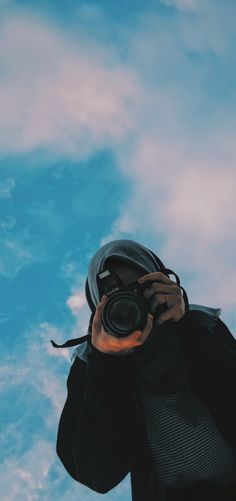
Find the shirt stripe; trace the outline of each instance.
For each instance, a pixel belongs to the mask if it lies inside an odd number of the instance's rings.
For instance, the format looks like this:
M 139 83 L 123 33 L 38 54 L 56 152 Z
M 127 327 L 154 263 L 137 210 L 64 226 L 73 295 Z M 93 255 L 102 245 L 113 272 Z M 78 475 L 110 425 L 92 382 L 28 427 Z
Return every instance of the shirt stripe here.
M 188 386 L 184 391 L 169 395 L 154 395 L 143 389 L 139 390 L 146 427 L 147 442 L 150 448 L 154 472 L 160 485 L 174 489 L 180 489 L 201 481 L 206 481 L 212 485 L 229 485 L 236 482 L 236 459 L 232 450 L 218 429 L 206 406 L 195 398 Z

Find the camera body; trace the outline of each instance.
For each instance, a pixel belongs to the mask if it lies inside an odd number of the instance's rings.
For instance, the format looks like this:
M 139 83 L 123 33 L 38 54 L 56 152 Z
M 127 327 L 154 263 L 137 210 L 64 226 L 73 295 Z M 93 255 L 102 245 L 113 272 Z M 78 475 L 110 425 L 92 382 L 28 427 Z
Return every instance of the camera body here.
M 142 284 L 136 281 L 124 286 L 122 282 L 115 272 L 108 269 L 97 274 L 97 284 L 100 298 L 104 293 L 108 298 L 102 312 L 102 323 L 105 330 L 110 334 L 118 338 L 122 338 L 127 336 L 137 330 L 143 330 L 147 322 L 148 316 L 148 312 L 150 312 L 148 301 L 143 297 L 143 293 L 146 288 L 150 287 L 153 281 L 147 281 Z M 154 317 L 155 317 L 166 310 L 168 306 L 161 304 L 156 308 Z

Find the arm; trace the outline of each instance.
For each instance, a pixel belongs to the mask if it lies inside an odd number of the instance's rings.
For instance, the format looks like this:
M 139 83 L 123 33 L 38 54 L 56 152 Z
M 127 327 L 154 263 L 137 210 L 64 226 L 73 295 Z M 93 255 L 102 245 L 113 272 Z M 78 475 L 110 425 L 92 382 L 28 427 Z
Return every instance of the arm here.
M 57 452 L 67 471 L 75 480 L 100 493 L 106 492 L 115 486 L 126 476 L 130 469 L 129 440 L 130 421 L 129 372 L 129 356 L 117 357 L 101 353 L 92 346 L 91 352 L 88 356 L 88 365 L 76 357 L 69 374 L 68 381 L 68 396 L 60 419 L 57 442 Z
M 236 439 L 235 426 L 236 418 L 235 395 L 236 373 L 236 341 L 224 323 L 218 318 L 215 328 L 212 332 L 199 324 L 191 312 L 187 312 L 181 320 L 175 324 L 182 348 L 187 356 L 189 367 L 189 374 L 192 388 L 195 394 L 208 408 L 211 414 L 214 418 L 219 429 L 223 432 L 226 439 L 236 448 Z
M 217 374 L 221 374 L 221 380 L 224 383 L 231 381 L 236 374 L 236 341 L 225 324 L 218 318 L 213 332 L 198 323 L 197 318 L 193 312 L 187 311 L 183 317 L 179 321 L 175 323 L 175 328 L 177 331 L 181 346 L 186 354 L 192 362 L 201 367 L 201 370 L 205 373 L 210 373 L 210 368 L 214 376 L 214 381 L 216 381 Z M 224 374 L 221 373 L 223 368 Z
M 83 362 L 77 357 L 72 367 L 68 380 L 68 396 L 60 420 L 57 444 L 57 452 L 65 467 L 72 477 L 94 490 L 102 493 L 106 492 L 118 484 L 131 469 L 131 464 L 135 442 L 135 417 L 133 404 L 131 399 L 132 375 L 130 360 L 133 348 L 142 344 L 151 331 L 152 323 L 152 315 L 148 315 L 147 323 L 143 331 L 137 331 L 124 338 L 120 339 L 110 335 L 104 330 L 101 319 L 102 310 L 107 299 L 105 295 L 96 309 L 92 324 L 91 351 L 88 355 L 88 363 Z

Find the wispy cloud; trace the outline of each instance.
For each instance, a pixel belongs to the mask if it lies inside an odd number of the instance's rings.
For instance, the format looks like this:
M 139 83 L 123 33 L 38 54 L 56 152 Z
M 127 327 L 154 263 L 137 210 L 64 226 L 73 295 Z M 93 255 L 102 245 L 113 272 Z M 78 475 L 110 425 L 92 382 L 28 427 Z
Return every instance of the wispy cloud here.
M 0 467 L 1 485 L 1 497 L 3 501 L 14 501 L 21 498 L 30 501 L 40 499 L 40 492 L 43 493 L 48 482 L 48 474 L 53 462 L 53 452 L 48 441 L 38 439 L 27 452 L 22 455 L 20 459 L 20 464 L 18 461 L 19 458 L 11 458 L 6 460 L 4 464 Z
M 0 222 L 0 229 L 4 231 L 2 232 L 7 232 L 11 230 L 15 226 L 16 220 L 14 216 L 6 215 Z
M 12 191 L 14 190 L 16 182 L 15 183 L 15 179 L 11 178 L 8 178 L 4 180 L 6 181 L 1 182 L 0 185 L 0 200 L 9 199 L 10 199 L 12 195 Z
M 21 231 L 13 234 L 6 235 L 2 241 L 2 245 L 0 259 L 0 275 L 7 278 L 14 278 L 19 272 L 23 268 L 29 266 L 33 263 L 37 262 L 41 262 L 45 260 L 46 251 L 39 242 L 32 241 L 29 229 L 27 227 Z M 12 229 L 14 225 L 11 225 L 11 228 L 7 228 Z
M 70 309 L 75 316 L 81 308 L 86 304 L 86 299 L 84 291 L 77 291 L 75 290 L 72 294 L 67 300 L 67 304 Z
M 199 4 L 198 0 L 161 0 L 161 2 L 167 6 L 172 7 L 183 10 L 188 9 L 192 9 L 197 8 L 198 4 Z
M 119 500 L 121 495 L 125 501 L 129 499 L 130 486 L 128 479 L 115 489 L 112 494 L 100 495 L 71 479 L 65 471 L 56 454 L 56 436 L 59 417 L 63 407 L 66 396 L 66 380 L 70 366 L 70 354 L 68 349 L 56 350 L 50 345 L 50 338 L 61 339 L 66 335 L 54 326 L 45 323 L 32 327 L 24 336 L 22 340 L 24 348 L 24 359 L 14 349 L 7 357 L 5 366 L 1 368 L 0 378 L 3 383 L 0 387 L 1 397 L 5 404 L 1 411 L 6 412 L 5 408 L 8 398 L 10 420 L 4 427 L 4 432 L 0 433 L 1 449 L 4 454 L 4 459 L 0 467 L 1 497 L 3 501 L 15 501 L 19 499 L 30 501 L 53 498 L 67 500 L 77 498 L 89 501 L 95 501 L 99 498 L 106 500 Z
M 37 201 L 33 201 L 31 207 L 28 209 L 26 209 L 26 213 L 30 220 L 35 221 L 35 225 L 39 228 L 43 228 L 46 232 L 54 238 L 59 235 L 64 231 L 67 224 L 66 216 L 56 206 L 55 200 L 51 199 L 46 201 L 41 202 Z

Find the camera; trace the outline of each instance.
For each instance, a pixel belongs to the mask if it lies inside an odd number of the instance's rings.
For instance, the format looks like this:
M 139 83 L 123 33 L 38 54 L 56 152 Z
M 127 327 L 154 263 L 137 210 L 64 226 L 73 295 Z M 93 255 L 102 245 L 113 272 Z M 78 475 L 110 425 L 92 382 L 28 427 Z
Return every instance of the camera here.
M 146 288 L 150 287 L 153 281 L 146 281 L 143 285 L 136 281 L 124 286 L 122 282 L 115 272 L 108 269 L 99 273 L 98 273 L 96 278 L 100 299 L 104 293 L 108 298 L 102 312 L 102 323 L 105 330 L 110 334 L 118 338 L 122 338 L 127 336 L 137 330 L 143 330 L 147 322 L 149 309 L 149 302 L 143 296 L 143 293 Z M 164 304 L 157 306 L 154 317 L 167 310 L 167 306 Z

